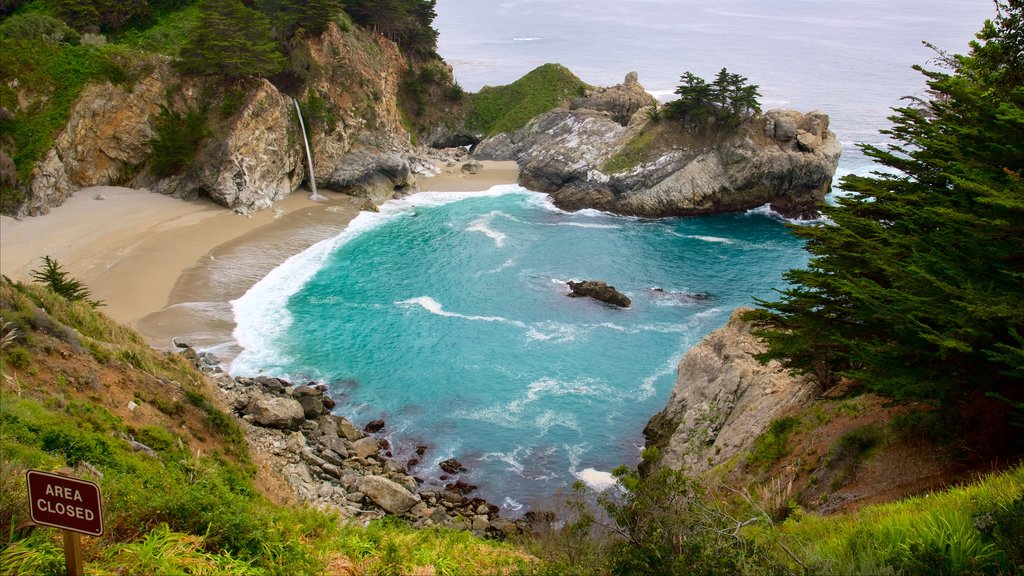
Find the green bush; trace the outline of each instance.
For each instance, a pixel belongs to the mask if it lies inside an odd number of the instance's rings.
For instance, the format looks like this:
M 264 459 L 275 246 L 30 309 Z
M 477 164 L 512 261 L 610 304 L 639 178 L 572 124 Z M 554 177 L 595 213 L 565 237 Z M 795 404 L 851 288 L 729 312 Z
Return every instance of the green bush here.
M 80 38 L 78 33 L 69 27 L 62 21 L 50 15 L 36 12 L 32 12 L 24 14 L 16 14 L 5 20 L 0 26 L 0 37 L 21 40 L 35 40 L 42 39 L 46 41 L 55 43 L 64 42 L 68 44 L 78 44 Z
M 180 173 L 191 167 L 200 143 L 208 134 L 205 115 L 195 110 L 188 110 L 183 114 L 172 111 L 163 106 L 155 124 L 155 137 L 152 143 L 152 153 L 150 159 L 150 165 L 154 174 L 164 177 Z
M 790 433 L 799 425 L 799 420 L 794 417 L 782 417 L 771 422 L 767 431 L 756 439 L 748 460 L 753 463 L 764 465 L 773 463 L 789 453 L 787 444 Z
M 32 362 L 32 355 L 26 348 L 18 346 L 5 350 L 4 353 L 6 360 L 11 366 L 17 369 L 26 369 L 30 367 Z
M 615 574 L 630 575 L 708 575 L 754 573 L 770 573 L 780 568 L 757 542 L 744 538 L 739 531 L 740 526 L 758 522 L 759 517 L 736 518 L 723 502 L 707 498 L 701 482 L 677 470 L 662 468 L 642 477 L 635 471 L 621 467 L 613 471 L 625 491 L 621 496 L 603 496 L 601 502 L 625 540 L 614 547 L 610 561 L 610 571 Z
M 48 430 L 41 435 L 40 442 L 41 448 L 48 452 L 62 455 L 70 466 L 74 467 L 84 461 L 94 465 L 105 465 L 111 462 L 113 452 L 108 439 L 98 434 L 72 429 L 59 428 Z

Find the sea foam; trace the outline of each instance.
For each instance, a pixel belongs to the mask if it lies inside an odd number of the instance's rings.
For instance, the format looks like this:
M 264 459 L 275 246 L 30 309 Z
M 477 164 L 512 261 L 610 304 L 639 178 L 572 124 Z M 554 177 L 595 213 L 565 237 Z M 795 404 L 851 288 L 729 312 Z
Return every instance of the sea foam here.
M 472 198 L 501 196 L 511 194 L 539 195 L 516 185 L 499 185 L 482 192 L 425 192 L 386 202 L 379 207 L 379 212 L 360 212 L 339 235 L 319 242 L 300 253 L 292 256 L 256 283 L 241 297 L 230 302 L 236 326 L 232 336 L 243 350 L 232 362 L 230 372 L 237 374 L 255 374 L 270 366 L 282 366 L 289 360 L 280 350 L 277 340 L 292 325 L 292 318 L 286 307 L 290 298 L 315 276 L 332 253 L 351 240 L 390 221 L 414 212 L 415 208 L 440 206 Z

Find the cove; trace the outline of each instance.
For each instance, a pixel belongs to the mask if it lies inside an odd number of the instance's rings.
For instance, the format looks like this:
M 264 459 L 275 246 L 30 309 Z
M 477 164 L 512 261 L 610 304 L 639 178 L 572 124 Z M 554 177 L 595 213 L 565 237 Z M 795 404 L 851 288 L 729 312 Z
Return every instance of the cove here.
M 438 463 L 455 456 L 468 468 L 459 478 L 479 487 L 478 495 L 513 510 L 545 500 L 579 478 L 597 486 L 614 466 L 637 462 L 645 422 L 665 404 L 681 356 L 706 334 L 724 323 L 732 310 L 784 288 L 783 272 L 806 264 L 807 254 L 779 219 L 764 211 L 686 219 L 637 219 L 588 210 L 568 214 L 551 205 L 546 196 L 515 186 L 500 186 L 483 193 L 422 193 L 384 204 L 379 213 L 362 213 L 343 233 L 289 259 L 232 304 L 237 325 L 235 337 L 244 350 L 231 365 L 233 375 L 273 375 L 294 381 L 313 380 L 327 383 L 339 403 L 334 411 L 360 424 L 383 417 L 387 424 L 384 432 L 398 461 L 420 460 L 410 470 L 428 485 L 445 485 Z M 567 280 L 603 279 L 633 299 L 631 308 L 620 309 L 585 298 L 568 298 Z M 422 458 L 415 455 L 416 445 L 429 446 Z

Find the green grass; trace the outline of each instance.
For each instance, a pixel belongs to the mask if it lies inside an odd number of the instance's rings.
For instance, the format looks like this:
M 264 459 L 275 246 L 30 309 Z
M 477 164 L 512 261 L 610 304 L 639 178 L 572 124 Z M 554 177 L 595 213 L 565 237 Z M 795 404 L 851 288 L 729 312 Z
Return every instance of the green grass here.
M 557 64 L 543 64 L 510 85 L 495 87 L 485 87 L 479 92 L 470 96 L 470 111 L 467 122 L 471 128 L 482 131 L 485 135 L 490 136 L 495 134 L 512 132 L 526 125 L 530 120 L 538 115 L 565 104 L 573 98 L 581 95 L 588 86 L 565 67 Z
M 800 557 L 812 571 L 827 574 L 883 573 L 976 574 L 1009 574 L 1024 567 L 1024 471 L 1023 466 L 1006 473 L 989 475 L 975 483 L 932 494 L 888 504 L 869 506 L 853 514 L 824 517 L 797 513 L 778 528 L 775 536 Z
M 649 159 L 649 151 L 658 138 L 653 130 L 643 130 L 637 134 L 602 165 L 602 171 L 608 174 L 614 174 L 629 171 Z

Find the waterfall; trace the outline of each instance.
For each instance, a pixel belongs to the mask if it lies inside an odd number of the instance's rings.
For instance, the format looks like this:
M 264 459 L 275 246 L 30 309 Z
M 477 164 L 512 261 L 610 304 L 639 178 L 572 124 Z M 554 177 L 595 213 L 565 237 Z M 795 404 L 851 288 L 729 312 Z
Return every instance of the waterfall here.
M 304 142 L 307 161 L 309 178 L 308 178 L 311 190 L 311 194 L 310 199 L 314 201 L 321 201 L 327 198 L 318 193 L 316 183 L 311 153 L 308 139 L 300 107 L 297 99 L 293 98 L 295 109 L 299 120 Z

